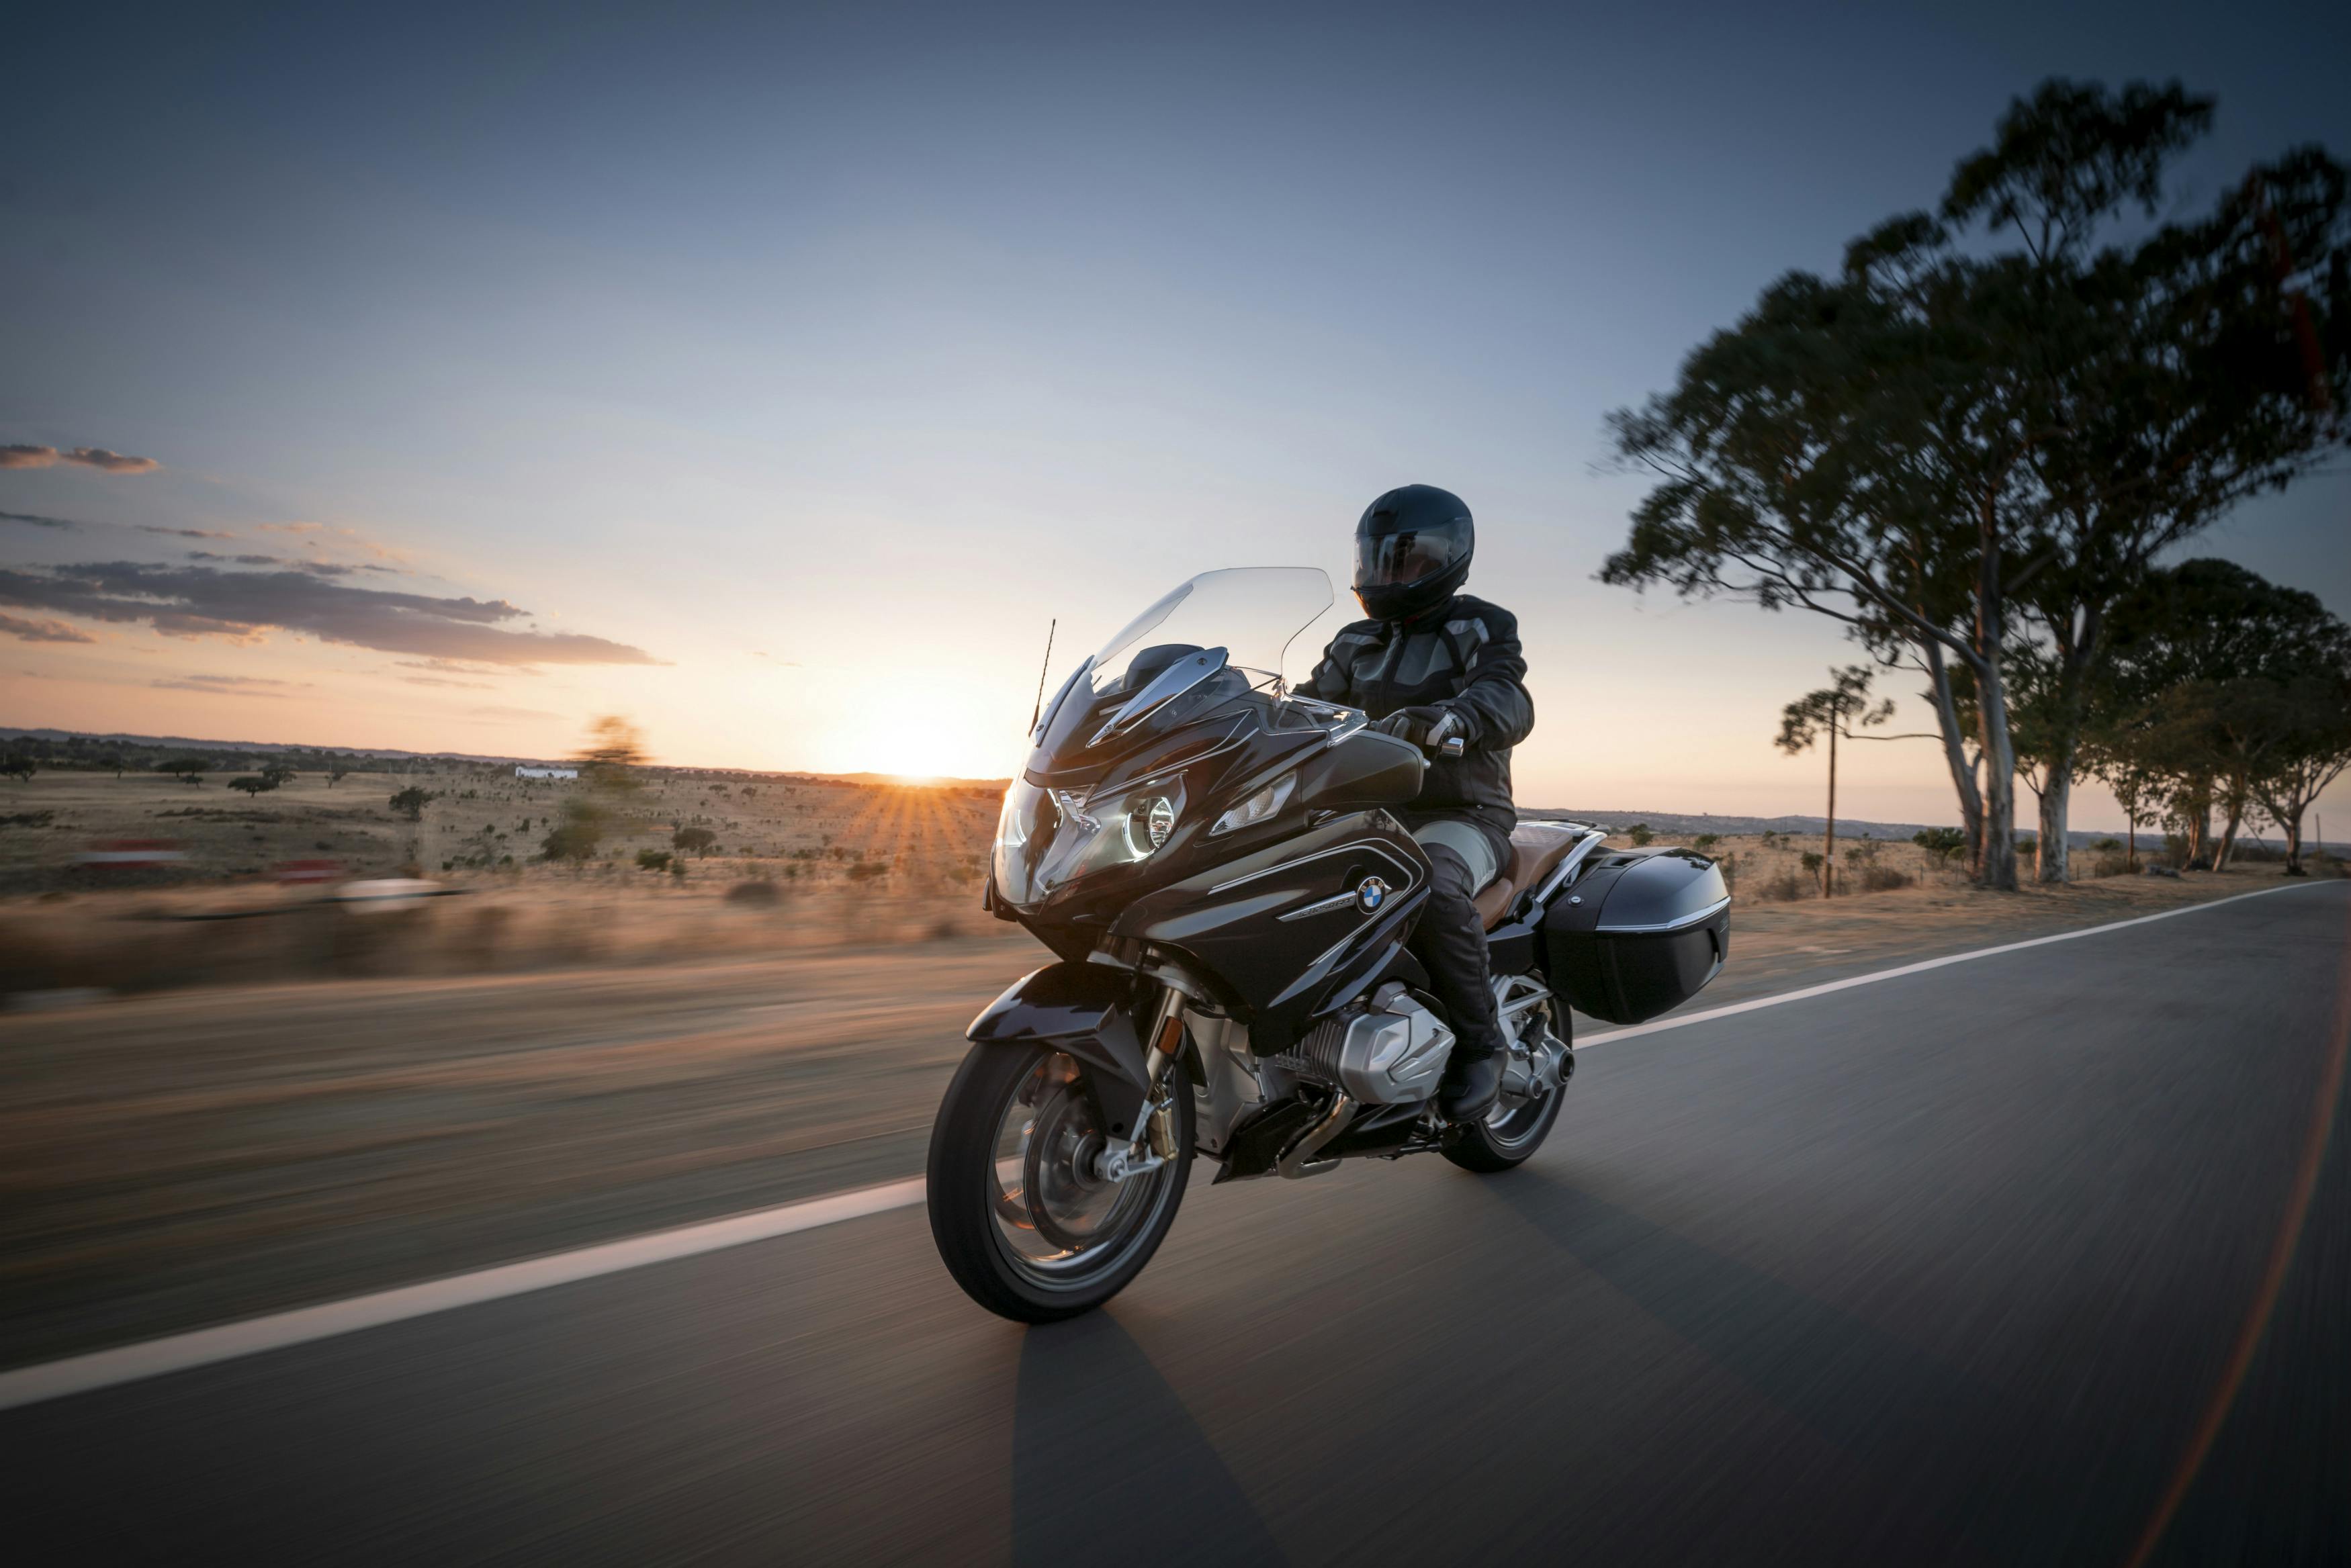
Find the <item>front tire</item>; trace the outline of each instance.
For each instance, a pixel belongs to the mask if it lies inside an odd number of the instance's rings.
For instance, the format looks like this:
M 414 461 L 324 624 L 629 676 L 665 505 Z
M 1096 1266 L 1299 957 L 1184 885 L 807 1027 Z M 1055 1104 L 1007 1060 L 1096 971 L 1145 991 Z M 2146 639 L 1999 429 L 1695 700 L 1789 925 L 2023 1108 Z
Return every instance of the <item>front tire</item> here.
M 999 1315 L 1022 1323 L 1045 1323 L 1080 1315 L 1112 1299 L 1143 1270 L 1173 1224 L 1193 1157 L 1192 1096 L 1177 1083 L 1171 1097 L 1175 1156 L 1155 1169 L 1113 1185 L 1094 1176 L 1092 1159 L 1109 1137 L 1083 1078 L 1095 1070 L 1043 1045 L 987 1043 L 973 1046 L 949 1085 L 932 1135 L 927 1170 L 927 1209 L 935 1244 L 950 1273 L 973 1300 Z

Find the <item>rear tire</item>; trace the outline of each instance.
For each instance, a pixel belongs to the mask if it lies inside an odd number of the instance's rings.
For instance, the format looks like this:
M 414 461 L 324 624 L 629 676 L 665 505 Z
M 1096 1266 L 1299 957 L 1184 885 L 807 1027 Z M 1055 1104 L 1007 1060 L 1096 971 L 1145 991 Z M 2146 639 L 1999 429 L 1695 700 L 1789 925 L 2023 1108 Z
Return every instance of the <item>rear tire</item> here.
M 935 1244 L 950 1273 L 974 1302 L 1008 1319 L 1034 1324 L 1078 1316 L 1109 1301 L 1139 1274 L 1172 1227 L 1193 1158 L 1193 1106 L 1178 1070 L 1171 1102 L 1176 1155 L 1157 1168 L 1113 1187 L 1092 1178 L 1088 1162 L 1103 1137 L 1081 1090 L 1080 1075 L 1098 1071 L 1042 1045 L 990 1043 L 973 1045 L 949 1086 L 933 1131 L 928 1160 L 926 1203 Z
M 1459 1168 L 1481 1174 L 1496 1174 L 1514 1168 L 1537 1152 L 1556 1122 L 1573 1068 L 1573 1053 L 1563 1053 L 1562 1083 L 1538 1098 L 1497 1106 L 1483 1121 L 1454 1127 L 1442 1147 L 1444 1157 Z M 1537 1045 L 1554 1037 L 1546 1024 L 1538 1024 Z M 1548 1002 L 1538 1018 L 1547 1020 L 1552 1010 Z M 1564 1034 L 1556 1043 L 1566 1045 Z

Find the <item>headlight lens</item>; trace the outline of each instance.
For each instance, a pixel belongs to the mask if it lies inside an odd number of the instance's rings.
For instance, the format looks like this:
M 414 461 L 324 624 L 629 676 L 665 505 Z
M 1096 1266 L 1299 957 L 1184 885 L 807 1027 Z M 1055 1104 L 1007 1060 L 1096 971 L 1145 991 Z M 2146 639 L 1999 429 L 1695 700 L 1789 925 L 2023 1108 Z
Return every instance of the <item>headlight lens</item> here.
M 1210 829 L 1210 836 L 1219 836 L 1271 817 L 1288 803 L 1296 785 L 1296 774 L 1292 772 L 1284 774 L 1222 814 Z
M 1155 782 L 1106 795 L 1089 796 L 1082 791 L 1044 791 L 1020 777 L 1008 790 L 994 846 L 993 867 L 998 891 L 1015 907 L 1036 904 L 1062 887 L 1093 872 L 1144 860 L 1167 842 L 1181 815 L 1186 796 L 1180 778 Z

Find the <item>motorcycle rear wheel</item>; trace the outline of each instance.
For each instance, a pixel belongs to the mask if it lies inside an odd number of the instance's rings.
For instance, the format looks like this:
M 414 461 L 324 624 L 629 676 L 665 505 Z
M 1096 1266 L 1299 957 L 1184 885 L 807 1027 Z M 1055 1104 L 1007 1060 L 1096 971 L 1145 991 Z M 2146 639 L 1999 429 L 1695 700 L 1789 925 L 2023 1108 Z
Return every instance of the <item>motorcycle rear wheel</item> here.
M 1193 1156 L 1192 1096 L 1180 1089 L 1171 1096 L 1176 1154 L 1156 1168 L 1116 1184 L 1102 1181 L 1093 1169 L 1094 1156 L 1119 1133 L 1102 1127 L 1082 1077 L 1092 1069 L 1043 1045 L 987 1043 L 973 1046 L 949 1085 L 932 1135 L 925 1200 L 935 1241 L 951 1276 L 977 1303 L 1010 1320 L 1034 1324 L 1078 1316 L 1109 1301 L 1140 1273 L 1173 1224 Z
M 1572 1056 L 1563 1064 L 1566 1075 L 1560 1084 L 1536 1097 L 1514 1102 L 1505 1099 L 1482 1121 L 1454 1128 L 1443 1146 L 1444 1157 L 1458 1167 L 1481 1174 L 1497 1174 L 1515 1168 L 1537 1152 L 1556 1122 L 1573 1070 Z M 1537 1038 L 1550 1038 L 1547 1028 Z

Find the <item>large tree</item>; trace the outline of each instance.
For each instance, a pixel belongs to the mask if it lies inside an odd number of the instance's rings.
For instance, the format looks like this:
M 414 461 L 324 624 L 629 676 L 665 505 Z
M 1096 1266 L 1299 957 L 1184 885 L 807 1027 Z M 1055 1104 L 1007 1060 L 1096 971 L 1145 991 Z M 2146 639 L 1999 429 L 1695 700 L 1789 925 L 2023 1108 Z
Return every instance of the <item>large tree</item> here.
M 1793 274 L 1771 286 L 1749 317 L 1691 353 L 1673 390 L 1612 419 L 1620 454 L 1658 478 L 1603 580 L 1799 606 L 1835 618 L 1883 656 L 1925 672 L 1979 879 L 2013 888 L 2015 736 L 2008 667 L 2019 644 L 2045 649 L 2051 680 L 2038 713 L 2044 877 L 2063 877 L 2068 796 L 2085 690 L 2103 654 L 2105 609 L 2161 548 L 2208 523 L 2249 490 L 2286 481 L 2338 433 L 2351 291 L 2343 287 L 2343 171 L 2316 152 L 2300 153 L 2257 175 L 2202 224 L 2165 226 L 2126 249 L 2097 244 L 2127 208 L 2153 214 L 2164 163 L 2209 121 L 2210 105 L 2174 88 L 2105 90 L 2055 81 L 2010 108 L 1992 147 L 1960 162 L 1938 216 L 1897 217 L 1850 246 L 1841 279 Z M 2311 266 L 2325 265 L 2326 305 L 2310 304 Z M 2304 261 L 2281 274 L 2279 245 Z
M 2101 674 L 2096 726 L 2114 753 L 2158 779 L 2191 863 L 2224 867 L 2249 808 L 2260 804 L 2298 844 L 2298 816 L 2340 770 L 2327 770 L 2331 706 L 2351 684 L 2351 632 L 2312 593 L 2274 584 L 2225 559 L 2194 559 L 2155 571 L 2114 607 L 2111 658 Z M 2211 829 L 2214 810 L 2223 818 L 2217 838 Z

